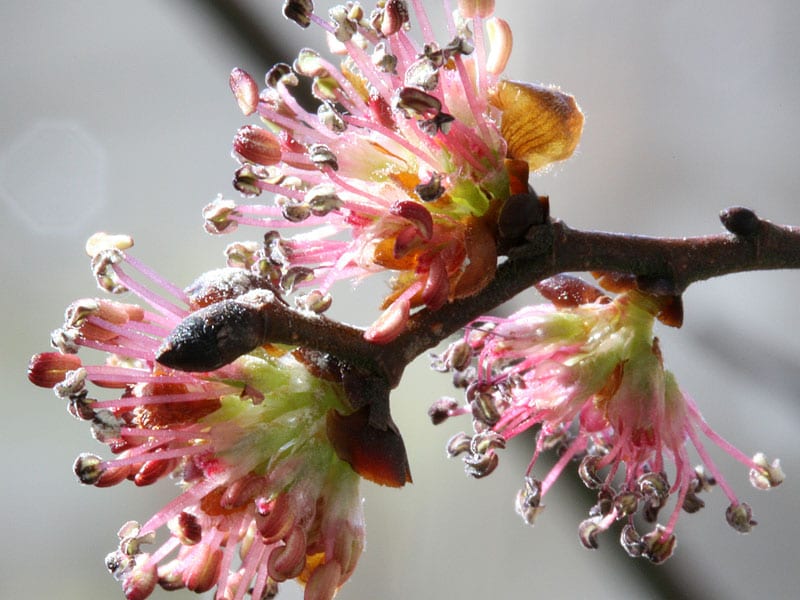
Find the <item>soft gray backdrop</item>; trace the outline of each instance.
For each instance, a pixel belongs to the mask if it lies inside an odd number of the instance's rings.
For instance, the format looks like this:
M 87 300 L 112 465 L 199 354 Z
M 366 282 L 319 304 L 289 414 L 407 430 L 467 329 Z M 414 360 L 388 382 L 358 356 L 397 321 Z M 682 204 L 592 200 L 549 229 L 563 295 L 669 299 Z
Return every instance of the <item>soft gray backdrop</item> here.
M 0 598 L 121 598 L 120 589 L 105 572 L 101 558 L 114 547 L 116 528 L 127 519 L 144 520 L 175 493 L 168 482 L 143 492 L 124 485 L 107 491 L 81 487 L 71 473 L 72 458 L 83 450 L 103 451 L 50 393 L 28 386 L 24 373 L 29 355 L 47 349 L 49 331 L 60 324 L 63 307 L 74 298 L 96 294 L 82 247 L 86 236 L 99 229 L 133 234 L 138 256 L 181 285 L 200 271 L 219 264 L 226 239 L 210 239 L 201 230 L 200 208 L 218 192 L 230 193 L 229 143 L 242 118 L 226 87 L 229 69 L 238 65 L 260 75 L 268 66 L 250 60 L 237 41 L 199 5 L 189 1 L 5 1 L 0 4 L 0 79 L 3 83 L 0 117 L 0 214 L 2 218 L 2 380 L 7 382 L 0 434 L 3 548 L 0 563 Z M 535 182 L 536 189 L 551 196 L 553 213 L 575 226 L 662 235 L 691 235 L 718 231 L 717 210 L 741 203 L 778 222 L 800 223 L 798 156 L 800 89 L 800 4 L 794 0 L 548 0 L 499 2 L 498 13 L 512 22 L 517 44 L 506 74 L 512 78 L 557 83 L 577 96 L 587 116 L 584 139 L 575 159 Z M 641 563 L 624 559 L 614 537 L 602 538 L 600 552 L 590 553 L 579 547 L 575 529 L 589 505 L 564 478 L 554 489 L 535 529 L 527 528 L 513 512 L 512 501 L 528 457 L 521 444 L 504 456 L 499 470 L 486 481 L 467 480 L 459 464 L 445 460 L 442 444 L 466 422 L 431 428 L 424 413 L 429 402 L 448 391 L 447 378 L 429 373 L 421 359 L 395 396 L 394 411 L 409 448 L 415 484 L 399 492 L 365 485 L 369 545 L 357 572 L 341 595 L 342 599 L 533 596 L 614 598 L 670 596 L 642 584 L 653 576 Z M 739 536 L 724 524 L 724 495 L 714 490 L 701 514 L 681 518 L 677 555 L 660 571 L 703 598 L 794 598 L 800 582 L 796 550 L 800 488 L 800 338 L 800 273 L 748 273 L 693 286 L 686 295 L 686 321 L 682 332 L 661 332 L 666 360 L 717 430 L 749 454 L 759 449 L 782 459 L 789 479 L 781 489 L 764 494 L 749 487 L 744 469 L 715 453 L 736 490 L 753 505 L 759 525 L 750 536 Z M 300 45 L 322 46 L 319 31 L 302 32 L 278 16 L 278 1 L 262 0 L 257 9 L 286 40 L 284 60 Z M 298 588 L 285 587 L 284 598 L 301 598 Z M 189 598 L 187 593 L 156 593 L 155 597 Z

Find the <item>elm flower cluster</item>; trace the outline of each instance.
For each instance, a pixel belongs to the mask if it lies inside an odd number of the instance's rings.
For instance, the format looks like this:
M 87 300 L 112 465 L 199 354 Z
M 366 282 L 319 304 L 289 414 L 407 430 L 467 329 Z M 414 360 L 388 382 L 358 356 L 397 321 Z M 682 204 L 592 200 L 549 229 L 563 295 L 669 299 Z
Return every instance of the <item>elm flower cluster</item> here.
M 777 460 L 771 463 L 760 453 L 750 459 L 708 427 L 693 400 L 680 390 L 673 374 L 664 368 L 658 340 L 652 333 L 656 317 L 666 311 L 666 300 L 631 289 L 613 298 L 573 277 L 561 276 L 541 283 L 540 290 L 555 303 L 526 307 L 507 318 L 485 317 L 469 326 L 465 335 L 436 360 L 437 369 L 454 372 L 455 384 L 465 388 L 466 405 L 459 406 L 455 400 L 443 398 L 429 412 L 435 423 L 458 414 L 471 414 L 474 434 L 458 433 L 448 443 L 449 456 L 463 455 L 467 473 L 478 478 L 490 474 L 498 464 L 498 452 L 510 440 L 534 427 L 537 432 L 535 450 L 516 502 L 516 510 L 529 525 L 544 508 L 543 497 L 571 462 L 579 461 L 578 473 L 587 487 L 597 491 L 597 501 L 579 528 L 580 541 L 588 548 L 597 548 L 597 536 L 618 521 L 622 522 L 621 544 L 630 555 L 661 563 L 672 555 L 676 541 L 674 530 L 681 511 L 693 513 L 705 505 L 699 494 L 717 483 L 728 498 L 727 521 L 736 530 L 746 534 L 755 524 L 748 504 L 740 502 L 711 459 L 701 439 L 701 433 L 749 469 L 752 485 L 763 490 L 780 484 L 784 477 Z M 544 479 L 534 478 L 533 469 L 541 452 L 556 448 L 562 453 Z M 672 498 L 675 502 L 664 524 L 658 522 L 659 512 Z M 640 532 L 636 516 L 655 526 L 650 531 Z M 693 468 L 689 454 L 691 445 L 703 463 Z
M 204 592 L 216 587 L 216 599 L 267 598 L 276 595 L 279 583 L 293 578 L 304 584 L 307 600 L 330 599 L 353 572 L 365 543 L 359 476 L 336 452 L 327 434 L 330 416 L 351 412 L 341 384 L 292 348 L 265 345 L 212 372 L 187 373 L 173 370 L 156 362 L 164 339 L 189 315 L 224 298 L 253 298 L 273 294 L 252 273 L 232 267 L 206 273 L 184 291 L 168 283 L 124 251 L 133 243 L 126 236 L 99 236 L 87 246 L 100 287 L 116 294 L 130 289 L 150 307 L 104 298 L 80 299 L 68 307 L 65 326 L 53 333 L 52 340 L 58 351 L 39 354 L 30 361 L 29 378 L 34 384 L 53 388 L 75 417 L 90 423 L 93 436 L 108 447 L 114 457 L 107 459 L 86 452 L 75 461 L 75 472 L 82 483 L 104 488 L 130 479 L 136 486 L 147 486 L 170 475 L 183 491 L 144 524 L 129 522 L 119 531 L 119 547 L 105 561 L 129 600 L 146 599 L 156 587 Z M 77 353 L 81 347 L 105 353 L 104 364 L 87 363 Z M 97 398 L 90 385 L 119 394 L 109 399 Z M 152 550 L 159 529 L 170 535 Z M 161 287 L 167 294 L 155 294 L 154 286 Z
M 314 13 L 311 1 L 286 1 L 283 13 L 304 27 L 313 23 L 326 33 L 332 52 L 343 56 L 339 67 L 313 49 L 303 49 L 292 65 L 278 63 L 266 74 L 266 86 L 260 93 L 253 77 L 236 68 L 229 81 L 243 113 L 258 115 L 261 124 L 242 126 L 234 138 L 233 151 L 240 163 L 233 184 L 244 196 L 255 197 L 266 191 L 276 194 L 275 205 L 237 204 L 221 197 L 203 210 L 207 229 L 211 233 L 229 233 L 242 224 L 268 228 L 263 245 L 235 244 L 231 250 L 231 264 L 243 265 L 289 290 L 296 285 L 314 288 L 296 300 L 303 306 L 321 312 L 331 304 L 329 291 L 336 280 L 356 280 L 381 271 L 392 273 L 391 291 L 381 304 L 382 314 L 365 333 L 366 338 L 382 344 L 400 334 L 412 309 L 422 306 L 435 310 L 451 300 L 475 294 L 491 280 L 497 264 L 497 215 L 509 196 L 528 192 L 528 173 L 571 155 L 579 140 L 584 119 L 573 98 L 554 88 L 499 79 L 512 49 L 511 27 L 493 14 L 494 2 L 461 2 L 453 15 L 447 15 L 448 42 L 440 39 L 420 0 L 382 0 L 370 12 L 355 1 L 331 8 L 326 19 Z M 304 108 L 302 80 L 308 80 L 317 110 Z M 303 225 L 305 231 L 286 238 L 276 230 Z M 421 41 L 411 35 L 412 22 L 421 29 Z

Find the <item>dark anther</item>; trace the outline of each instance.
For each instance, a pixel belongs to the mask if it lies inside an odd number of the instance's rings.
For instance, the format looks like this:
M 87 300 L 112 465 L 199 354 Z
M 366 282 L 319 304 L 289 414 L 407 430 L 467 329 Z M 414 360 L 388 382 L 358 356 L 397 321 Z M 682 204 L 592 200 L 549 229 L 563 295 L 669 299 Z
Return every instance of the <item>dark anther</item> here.
M 747 237 L 753 236 L 758 233 L 760 225 L 760 220 L 752 210 L 744 207 L 731 207 L 721 211 L 719 217 L 724 227 L 730 232 L 738 236 Z
M 235 300 L 223 300 L 196 311 L 184 319 L 166 339 L 159 350 L 157 361 L 168 367 L 184 371 L 195 372 L 216 370 L 264 343 L 265 319 L 256 308 Z
M 313 0 L 285 0 L 283 7 L 283 15 L 287 18 L 293 21 L 302 27 L 307 28 L 310 24 L 310 18 L 314 9 Z

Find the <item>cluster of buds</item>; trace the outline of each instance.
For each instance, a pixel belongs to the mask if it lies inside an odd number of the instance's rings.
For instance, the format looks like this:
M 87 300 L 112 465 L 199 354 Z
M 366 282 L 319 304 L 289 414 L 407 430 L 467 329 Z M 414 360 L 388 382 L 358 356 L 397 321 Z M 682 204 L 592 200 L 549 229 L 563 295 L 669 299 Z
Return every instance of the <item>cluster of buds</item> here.
M 507 318 L 485 317 L 469 326 L 464 337 L 453 343 L 434 365 L 439 371 L 453 371 L 455 384 L 465 389 L 466 404 L 461 405 L 451 398 L 438 401 L 429 412 L 435 424 L 455 415 L 470 414 L 474 433 L 457 433 L 448 444 L 449 456 L 463 455 L 467 473 L 478 478 L 488 475 L 498 466 L 499 452 L 514 437 L 533 428 L 537 430 L 535 451 L 516 501 L 516 510 L 531 525 L 544 507 L 543 498 L 570 462 L 579 462 L 578 473 L 587 487 L 597 491 L 597 501 L 579 528 L 580 539 L 587 548 L 597 548 L 597 536 L 617 522 L 624 523 L 620 541 L 628 553 L 659 563 L 670 557 L 675 547 L 675 527 L 681 511 L 696 512 L 705 504 L 698 494 L 717 483 L 730 501 L 725 518 L 734 529 L 745 534 L 755 525 L 748 504 L 740 502 L 709 456 L 701 440 L 700 432 L 749 469 L 752 484 L 762 490 L 780 484 L 784 477 L 777 460 L 771 463 L 761 453 L 749 458 L 707 426 L 693 400 L 680 390 L 673 375 L 664 367 L 658 340 L 653 334 L 654 320 L 674 321 L 675 298 L 657 297 L 629 288 L 613 298 L 574 277 L 558 276 L 537 286 L 552 303 L 524 308 Z M 533 469 L 541 452 L 556 448 L 561 456 L 543 480 L 533 477 Z M 665 525 L 658 524 L 659 513 L 672 497 L 675 503 Z M 656 526 L 640 535 L 635 516 Z M 688 446 L 692 445 L 703 464 L 692 468 Z
M 261 92 L 250 74 L 235 68 L 229 82 L 243 112 L 259 116 L 260 124 L 241 127 L 232 146 L 240 164 L 233 183 L 244 196 L 255 197 L 265 191 L 277 194 L 274 206 L 243 204 L 220 198 L 203 211 L 209 233 L 231 232 L 242 224 L 268 228 L 264 244 L 236 245 L 231 249 L 231 264 L 242 265 L 280 285 L 312 287 L 310 295 L 298 297 L 299 305 L 321 311 L 330 305 L 329 290 L 334 282 L 389 271 L 392 275 L 391 291 L 380 306 L 383 311 L 364 336 L 380 344 L 397 337 L 416 306 L 436 310 L 449 301 L 474 294 L 492 279 L 497 263 L 497 220 L 504 203 L 512 196 L 528 192 L 528 173 L 570 156 L 578 143 L 584 119 L 573 98 L 554 88 L 499 79 L 512 49 L 509 24 L 493 15 L 494 2 L 461 2 L 453 15 L 446 15 L 450 41 L 439 41 L 420 0 L 388 0 L 368 12 L 357 1 L 332 7 L 326 20 L 313 12 L 312 2 L 286 1 L 284 13 L 303 27 L 314 23 L 326 32 L 332 52 L 344 56 L 339 67 L 314 50 L 303 49 L 292 65 L 278 63 L 266 74 L 266 86 Z M 300 79 L 308 79 L 317 110 L 306 110 L 301 102 Z M 302 226 L 308 230 L 287 238 L 275 230 Z M 421 41 L 410 35 L 413 15 L 421 30 Z
M 105 298 L 80 299 L 67 308 L 65 325 L 52 334 L 55 351 L 34 356 L 28 374 L 33 384 L 54 389 L 75 417 L 90 423 L 94 437 L 112 451 L 111 460 L 87 452 L 76 459 L 74 471 L 82 483 L 104 488 L 127 480 L 144 487 L 171 475 L 183 492 L 142 526 L 130 521 L 119 532 L 119 548 L 105 561 L 129 600 L 145 599 L 157 587 L 204 592 L 216 587 L 216 599 L 272 598 L 280 581 L 295 579 L 304 584 L 307 600 L 330 599 L 352 573 L 364 546 L 364 527 L 358 475 L 333 444 L 332 434 L 340 438 L 347 433 L 335 426 L 354 411 L 337 374 L 295 348 L 264 345 L 213 371 L 190 373 L 171 369 L 158 361 L 171 332 L 209 305 L 258 291 L 263 282 L 245 270 L 228 268 L 206 273 L 184 291 L 169 284 L 126 252 L 133 241 L 125 236 L 96 236 L 87 246 L 100 287 L 116 294 L 131 290 L 150 306 L 131 304 Z M 106 353 L 104 364 L 87 364 L 77 353 L 83 347 Z M 169 539 L 152 551 L 145 550 L 162 526 L 169 530 Z M 89 385 L 122 393 L 106 400 L 96 397 Z M 157 285 L 167 293 L 162 295 L 152 291 Z

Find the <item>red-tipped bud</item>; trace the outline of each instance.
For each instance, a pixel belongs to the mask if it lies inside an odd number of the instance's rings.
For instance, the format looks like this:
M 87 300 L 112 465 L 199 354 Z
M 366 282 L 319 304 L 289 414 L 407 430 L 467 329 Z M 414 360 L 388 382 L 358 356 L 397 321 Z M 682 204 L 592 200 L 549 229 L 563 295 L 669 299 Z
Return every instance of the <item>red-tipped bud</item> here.
M 229 79 L 229 85 L 244 115 L 251 115 L 256 111 L 259 97 L 259 92 L 257 84 L 251 75 L 245 71 L 239 68 L 234 68 L 231 72 Z
M 281 154 L 280 143 L 277 137 L 266 130 L 256 126 L 248 125 L 240 128 L 233 140 L 233 149 L 243 159 L 254 163 L 267 166 L 277 164 L 281 159 Z
M 33 356 L 29 363 L 27 375 L 30 382 L 40 387 L 51 388 L 60 383 L 64 380 L 68 372 L 81 367 L 81 360 L 77 355 L 71 354 L 64 354 L 56 352 L 47 352 Z

